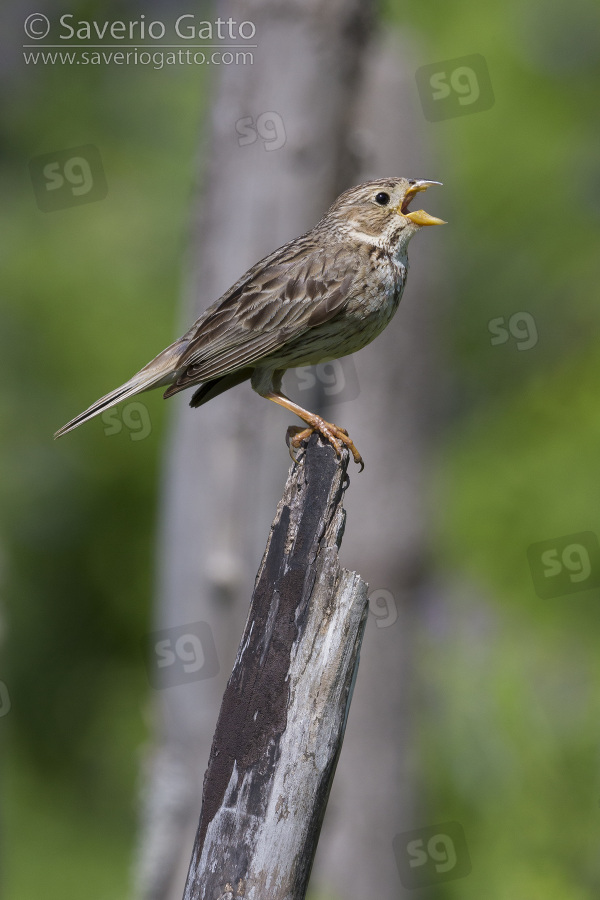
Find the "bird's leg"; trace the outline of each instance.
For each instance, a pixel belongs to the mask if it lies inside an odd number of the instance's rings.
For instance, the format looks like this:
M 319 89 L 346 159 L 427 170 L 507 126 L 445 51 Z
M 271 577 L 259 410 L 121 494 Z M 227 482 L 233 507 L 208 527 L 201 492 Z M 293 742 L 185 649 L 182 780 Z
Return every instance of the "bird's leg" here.
M 364 463 L 360 454 L 345 430 L 304 409 L 284 395 L 279 391 L 270 391 L 260 392 L 265 398 L 269 399 L 299 416 L 309 427 L 300 430 L 290 438 L 290 444 L 296 448 L 315 431 L 322 435 L 334 448 L 338 457 L 341 453 L 342 445 L 346 445 L 351 452 L 355 462 L 361 466 L 361 472 L 364 467 Z

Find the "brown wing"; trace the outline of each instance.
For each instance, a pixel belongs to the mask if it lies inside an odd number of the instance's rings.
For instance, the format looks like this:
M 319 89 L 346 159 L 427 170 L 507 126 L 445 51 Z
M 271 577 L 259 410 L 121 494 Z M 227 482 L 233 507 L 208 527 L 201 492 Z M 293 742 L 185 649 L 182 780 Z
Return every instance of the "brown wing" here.
M 250 366 L 310 329 L 330 319 L 338 313 L 345 303 L 355 274 L 352 264 L 357 265 L 348 248 L 338 246 L 330 250 L 315 247 L 306 241 L 299 246 L 299 241 L 294 241 L 257 264 L 199 319 L 185 336 L 190 341 L 176 368 L 186 368 L 165 393 L 167 397 L 193 384 L 215 378 L 241 368 Z

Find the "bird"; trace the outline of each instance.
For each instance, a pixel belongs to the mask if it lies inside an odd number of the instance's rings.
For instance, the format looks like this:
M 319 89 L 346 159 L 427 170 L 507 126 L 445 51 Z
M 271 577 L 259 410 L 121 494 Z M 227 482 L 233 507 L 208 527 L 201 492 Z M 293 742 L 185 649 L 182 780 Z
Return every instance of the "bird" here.
M 196 386 L 189 405 L 196 408 L 248 379 L 255 392 L 296 414 L 305 426 L 290 426 L 286 437 L 291 454 L 316 431 L 340 453 L 345 445 L 362 471 L 365 463 L 346 430 L 305 409 L 284 395 L 281 389 L 283 374 L 290 368 L 313 365 L 355 353 L 375 339 L 390 322 L 399 305 L 407 278 L 409 241 L 423 227 L 447 223 L 423 210 L 410 211 L 409 205 L 418 193 L 442 182 L 391 177 L 367 181 L 343 192 L 313 228 L 260 260 L 202 314 L 186 332 L 122 385 L 104 396 L 57 431 L 56 439 L 116 404 L 144 391 L 166 386 L 165 399 L 189 387 Z

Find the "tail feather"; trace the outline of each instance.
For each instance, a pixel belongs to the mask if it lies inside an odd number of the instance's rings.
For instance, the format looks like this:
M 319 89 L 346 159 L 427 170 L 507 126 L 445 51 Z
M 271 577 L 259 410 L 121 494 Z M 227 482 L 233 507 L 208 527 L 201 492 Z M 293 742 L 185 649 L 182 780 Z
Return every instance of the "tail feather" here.
M 135 376 L 131 380 L 98 400 L 87 409 L 81 413 L 57 431 L 54 436 L 55 439 L 69 432 L 81 424 L 92 418 L 105 410 L 134 395 L 155 386 L 149 378 L 142 380 Z
M 134 395 L 170 383 L 177 375 L 176 363 L 184 347 L 183 342 L 179 341 L 164 351 L 137 373 L 130 380 L 101 398 L 57 431 L 54 436 L 55 439 L 67 433 L 105 410 Z

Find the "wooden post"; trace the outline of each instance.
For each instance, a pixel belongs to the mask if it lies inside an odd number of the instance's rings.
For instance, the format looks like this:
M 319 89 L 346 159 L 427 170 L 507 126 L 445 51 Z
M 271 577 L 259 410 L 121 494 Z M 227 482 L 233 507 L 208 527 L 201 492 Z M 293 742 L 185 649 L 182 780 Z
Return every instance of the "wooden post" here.
M 234 900 L 302 900 L 305 896 L 319 834 L 343 738 L 368 610 L 367 586 L 357 574 L 341 568 L 337 557 L 346 521 L 342 501 L 347 482 L 348 452 L 338 459 L 332 447 L 313 434 L 298 463 L 291 468 L 257 576 L 245 630 L 222 703 L 205 778 L 201 813 L 183 900 Z

